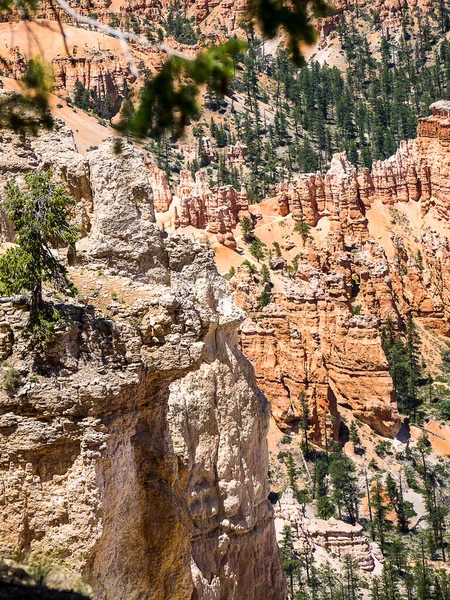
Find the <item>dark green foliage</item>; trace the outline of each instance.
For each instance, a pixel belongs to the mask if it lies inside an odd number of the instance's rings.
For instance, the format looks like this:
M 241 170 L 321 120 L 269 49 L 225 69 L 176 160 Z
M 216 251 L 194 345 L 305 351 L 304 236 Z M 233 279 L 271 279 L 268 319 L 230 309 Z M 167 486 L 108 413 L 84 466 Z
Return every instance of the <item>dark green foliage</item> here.
M 11 248 L 0 258 L 0 283 L 3 294 L 16 294 L 25 290 L 31 292 L 31 306 L 30 317 L 32 324 L 36 324 L 43 309 L 42 286 L 45 282 L 53 284 L 56 288 L 70 294 L 74 292 L 73 284 L 69 281 L 66 268 L 55 257 L 51 250 L 52 244 L 73 246 L 78 236 L 76 228 L 69 224 L 69 211 L 75 202 L 62 186 L 53 183 L 51 173 L 38 171 L 29 172 L 25 177 L 26 189 L 21 189 L 14 180 L 7 183 L 4 205 L 9 217 L 15 228 L 17 247 Z
M 264 251 L 265 244 L 258 238 L 254 236 L 250 245 L 249 250 L 252 256 L 259 262 L 264 259 L 265 252 Z
M 269 269 L 266 264 L 263 264 L 261 268 L 261 275 L 263 283 L 267 283 L 270 282 L 270 273 Z
M 250 272 L 254 274 L 257 273 L 257 269 L 255 265 L 248 260 L 247 259 L 242 263 L 245 267 L 246 266 L 249 268 Z
M 404 340 L 399 336 L 395 330 L 393 319 L 389 317 L 381 332 L 383 348 L 389 363 L 390 370 L 398 400 L 400 410 L 415 418 L 421 402 L 419 394 L 419 384 L 422 377 L 422 363 L 420 351 L 421 342 L 414 321 L 410 316 L 407 322 Z
M 409 521 L 411 517 L 415 516 L 415 512 L 412 503 L 404 499 L 403 495 L 402 482 L 401 477 L 398 485 L 390 474 L 388 474 L 386 481 L 387 492 L 390 502 L 396 513 L 399 530 L 403 533 L 407 533 L 409 529 Z
M 315 458 L 314 491 L 316 499 L 318 516 L 325 519 L 334 516 L 354 524 L 358 521 L 360 493 L 358 487 L 356 475 L 356 464 L 342 450 L 336 443 L 331 454 L 321 455 Z
M 302 220 L 296 222 L 294 227 L 294 231 L 300 234 L 304 242 L 305 242 L 311 229 L 311 228 L 307 223 Z
M 169 8 L 165 25 L 167 34 L 175 39 L 177 42 L 188 45 L 193 45 L 197 43 L 198 39 L 198 32 L 195 26 L 195 18 L 186 18 L 186 11 L 176 4 L 172 4 Z
M 442 419 L 450 420 L 450 400 L 440 401 L 439 408 Z
M 392 443 L 386 440 L 382 440 L 377 443 L 377 444 L 374 449 L 376 454 L 381 457 L 383 457 L 387 455 L 392 455 Z
M 259 309 L 261 310 L 271 302 L 271 297 L 270 293 L 266 290 L 263 290 L 259 297 L 258 302 Z
M 377 476 L 372 485 L 370 496 L 370 501 L 373 517 L 370 525 L 373 539 L 378 541 L 383 554 L 386 550 L 386 535 L 391 524 L 387 519 L 387 515 L 389 508 L 386 498 L 386 492 L 381 482 L 380 476 Z
M 301 391 L 299 397 L 300 402 L 301 406 L 300 426 L 303 432 L 303 438 L 301 442 L 301 448 L 305 459 L 308 460 L 310 457 L 310 448 L 308 434 L 309 427 L 310 413 L 308 404 L 308 400 L 304 391 Z
M 334 505 L 337 509 L 337 513 L 340 519 L 348 520 L 352 525 L 356 524 L 358 518 L 359 508 L 359 491 L 355 474 L 356 466 L 354 462 L 339 448 L 335 448 L 330 461 L 328 471 L 333 485 L 332 498 Z
M 77 79 L 74 85 L 74 94 L 73 101 L 76 106 L 84 110 L 88 110 L 89 106 L 90 98 L 90 94 L 89 90 L 85 88 L 83 84 Z
M 240 220 L 239 225 L 245 242 L 251 242 L 253 235 L 253 221 L 248 217 L 244 217 L 244 218 Z
M 350 440 L 354 446 L 355 450 L 359 448 L 361 441 L 355 421 L 352 421 L 350 427 L 349 432 Z
M 299 45 L 303 42 L 313 44 L 317 38 L 317 33 L 312 24 L 311 18 L 330 16 L 333 12 L 328 4 L 323 0 L 295 0 L 290 3 L 273 0 L 258 0 L 254 3 L 249 4 L 249 9 L 254 15 L 265 37 L 271 39 L 276 37 L 279 29 L 284 29 L 287 34 L 289 52 L 293 61 L 298 64 L 304 64 Z

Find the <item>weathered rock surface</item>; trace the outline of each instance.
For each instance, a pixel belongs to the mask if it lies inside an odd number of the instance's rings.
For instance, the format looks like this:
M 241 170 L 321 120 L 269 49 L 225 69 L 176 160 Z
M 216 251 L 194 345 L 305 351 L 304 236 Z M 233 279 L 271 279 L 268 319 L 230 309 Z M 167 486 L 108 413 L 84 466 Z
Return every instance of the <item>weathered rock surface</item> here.
M 395 435 L 400 426 L 393 387 L 379 333 L 380 322 L 377 317 L 352 315 L 353 277 L 361 277 L 361 266 L 375 276 L 362 280 L 357 302 L 373 302 L 384 302 L 384 294 L 389 291 L 384 279 L 374 290 L 373 283 L 378 281 L 376 273 L 386 267 L 383 256 L 375 257 L 370 247 L 354 257 L 362 262 L 362 266 L 350 261 L 343 252 L 337 256 L 340 263 L 329 265 L 331 255 L 323 252 L 315 256 L 319 263 L 313 266 L 311 256 L 304 255 L 300 257 L 296 281 L 287 283 L 285 290 L 274 295 L 271 302 L 261 313 L 257 306 L 258 291 L 253 282 L 253 276 L 247 267 L 241 267 L 231 283 L 237 303 L 248 310 L 249 318 L 242 324 L 240 340 L 242 351 L 254 365 L 259 385 L 271 402 L 272 414 L 281 428 L 297 423 L 302 413 L 300 393 L 304 392 L 308 400 L 311 417 L 312 437 L 324 444 L 325 428 L 336 438 L 339 431 L 339 406 L 350 408 L 357 418 L 370 425 L 380 434 L 390 436 Z M 385 302 L 384 310 L 391 315 L 390 299 Z
M 230 185 L 213 188 L 208 186 L 206 173 L 202 171 L 196 172 L 195 182 L 189 171 L 182 171 L 180 178 L 180 183 L 177 194 L 179 198 L 179 208 L 177 212 L 176 227 L 184 227 L 191 226 L 201 229 L 205 229 L 210 233 L 216 234 L 218 242 L 235 249 L 236 243 L 232 231 L 243 217 L 251 217 L 248 208 L 248 197 L 245 190 L 237 191 Z
M 85 226 L 72 276 L 80 288 L 90 288 L 88 303 L 62 303 L 63 319 L 52 340 L 38 352 L 31 351 L 21 333 L 28 316 L 25 308 L 6 301 L 0 304 L 2 328 L 1 351 L 8 361 L 2 372 L 15 369 L 22 379 L 14 391 L 0 390 L 0 477 L 1 485 L 0 554 L 29 557 L 44 554 L 83 576 L 92 584 L 97 598 L 170 600 L 286 599 L 286 589 L 275 538 L 272 510 L 268 501 L 267 454 L 268 403 L 257 388 L 252 369 L 237 348 L 237 328 L 244 315 L 233 303 L 224 281 L 218 276 L 211 253 L 181 236 L 166 237 L 155 226 L 151 184 L 142 153 L 126 142 L 117 155 L 113 139 L 82 156 L 76 154 L 69 130 L 58 123 L 55 131 L 21 142 L 17 136 L 3 133 L 0 164 L 2 182 L 31 168 L 49 167 L 74 190 Z M 119 288 L 127 300 L 112 303 L 111 298 Z M 3 241 L 11 238 L 7 227 L 2 229 Z
M 395 255 L 389 258 L 380 242 L 372 237 L 368 225 L 368 216 L 374 203 L 391 207 L 392 215 L 401 214 L 392 206 L 398 202 L 420 203 L 422 217 L 429 213 L 445 222 L 450 216 L 449 190 L 450 170 L 450 102 L 441 102 L 431 106 L 433 115 L 420 121 L 418 139 L 402 144 L 396 154 L 388 160 L 374 164 L 372 171 L 357 172 L 344 155 L 335 155 L 329 173 L 304 175 L 289 185 L 280 185 L 277 199 L 279 216 L 291 215 L 313 227 L 323 218 L 329 225 L 325 246 L 317 247 L 307 235 L 301 247 L 287 240 L 284 245 L 285 251 L 296 252 L 295 278 L 275 266 L 272 249 L 271 265 L 276 283 L 269 305 L 261 311 L 257 303 L 262 289 L 260 280 L 246 267 L 240 268 L 231 283 L 236 302 L 248 311 L 250 317 L 242 324 L 240 341 L 243 352 L 254 364 L 259 384 L 272 404 L 272 413 L 280 427 L 296 426 L 302 413 L 300 393 L 305 392 L 309 404 L 312 434 L 322 444 L 326 427 L 336 437 L 339 427 L 339 406 L 350 408 L 355 416 L 383 435 L 392 436 L 398 431 L 400 423 L 393 386 L 381 344 L 380 330 L 388 316 L 400 325 L 410 316 L 419 317 L 423 325 L 445 335 L 450 335 L 450 241 L 445 235 L 424 226 L 418 238 L 411 234 L 407 243 L 404 238 L 407 232 L 400 229 L 389 237 Z
M 318 548 L 322 548 L 334 554 L 342 560 L 347 554 L 356 562 L 361 570 L 372 572 L 375 565 L 374 559 L 368 539 L 364 535 L 362 526 L 358 524 L 354 526 L 334 518 L 326 520 L 304 516 L 302 508 L 293 495 L 292 490 L 288 488 L 282 495 L 276 509 L 276 518 L 278 532 L 287 524 L 291 529 L 295 548 L 303 553 L 308 552 L 313 556 Z

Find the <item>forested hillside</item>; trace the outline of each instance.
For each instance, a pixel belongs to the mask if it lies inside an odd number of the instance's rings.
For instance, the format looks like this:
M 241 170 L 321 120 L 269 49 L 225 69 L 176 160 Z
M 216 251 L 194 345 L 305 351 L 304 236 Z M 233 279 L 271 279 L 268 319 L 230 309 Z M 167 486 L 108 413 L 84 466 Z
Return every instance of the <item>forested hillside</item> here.
M 429 114 L 429 107 L 432 102 L 450 97 L 450 45 L 446 36 L 450 28 L 450 4 L 442 0 L 430 14 L 419 10 L 405 10 L 395 29 L 385 27 L 370 2 L 363 9 L 347 11 L 338 17 L 336 27 L 327 37 L 327 44 L 332 45 L 331 62 L 338 63 L 340 67 L 326 64 L 318 47 L 305 68 L 298 68 L 292 62 L 282 44 L 268 54 L 266 46 L 254 30 L 247 31 L 248 49 L 237 59 L 236 76 L 231 90 L 222 100 L 206 92 L 204 117 L 190 128 L 197 137 L 209 135 L 218 149 L 241 140 L 248 148 L 248 168 L 241 173 L 222 157 L 215 169 L 209 167 L 210 181 L 221 184 L 246 185 L 253 201 L 258 201 L 272 192 L 274 184 L 291 178 L 294 173 L 304 173 L 328 168 L 333 153 L 345 151 L 353 164 L 370 168 L 374 161 L 387 158 L 395 152 L 400 141 L 416 137 L 418 118 Z M 159 165 L 169 172 L 176 166 L 175 145 L 172 154 L 170 139 L 152 146 L 159 155 Z M 200 146 L 197 160 L 189 166 L 193 172 L 209 163 Z

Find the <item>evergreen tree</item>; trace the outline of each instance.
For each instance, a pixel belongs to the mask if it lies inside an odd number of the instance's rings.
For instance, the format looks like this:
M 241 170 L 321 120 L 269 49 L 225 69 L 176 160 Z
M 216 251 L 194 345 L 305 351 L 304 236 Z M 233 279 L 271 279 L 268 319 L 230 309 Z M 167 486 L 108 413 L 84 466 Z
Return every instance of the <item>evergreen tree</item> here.
M 69 212 L 75 201 L 60 184 L 53 183 L 51 172 L 35 170 L 25 175 L 25 188 L 21 188 L 15 180 L 9 181 L 6 187 L 4 206 L 16 232 L 18 247 L 10 248 L 0 259 L 0 281 L 3 293 L 16 294 L 25 290 L 31 292 L 30 320 L 33 325 L 37 324 L 44 309 L 43 296 L 43 284 L 48 283 L 60 290 L 72 295 L 75 289 L 68 277 L 66 268 L 55 256 L 51 250 L 52 244 L 66 245 L 73 249 L 78 236 L 76 228 L 69 224 Z

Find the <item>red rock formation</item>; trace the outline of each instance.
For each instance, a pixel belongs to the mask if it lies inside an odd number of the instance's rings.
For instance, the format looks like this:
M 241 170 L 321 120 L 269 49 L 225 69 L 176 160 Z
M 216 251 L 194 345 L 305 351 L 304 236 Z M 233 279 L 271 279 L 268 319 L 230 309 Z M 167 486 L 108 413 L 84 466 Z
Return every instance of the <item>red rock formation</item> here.
M 389 266 L 382 250 L 377 244 L 368 242 L 359 253 L 346 253 L 339 249 L 319 250 L 309 243 L 299 257 L 297 278 L 286 285 L 284 291 L 274 295 L 273 300 L 261 313 L 257 305 L 259 293 L 252 274 L 247 267 L 241 267 L 231 282 L 236 302 L 248 311 L 249 317 L 241 328 L 241 349 L 255 367 L 259 385 L 271 402 L 273 415 L 281 429 L 298 421 L 302 414 L 300 392 L 306 393 L 312 418 L 312 436 L 323 444 L 325 426 L 336 438 L 339 428 L 339 406 L 351 408 L 355 416 L 383 435 L 393 435 L 398 431 L 400 420 L 396 407 L 394 391 L 385 356 L 381 346 L 379 317 L 394 313 L 392 291 L 386 282 Z M 374 316 L 352 315 L 351 301 L 356 295 L 358 303 L 368 307 Z M 356 293 L 352 284 L 356 280 L 361 282 Z
M 382 246 L 370 236 L 366 215 L 374 202 L 390 205 L 399 202 L 420 202 L 423 215 L 431 211 L 435 218 L 448 220 L 450 215 L 450 103 L 442 102 L 431 106 L 433 115 L 420 121 L 418 139 L 402 144 L 395 156 L 357 174 L 344 155 L 335 155 L 329 172 L 323 177 L 319 174 L 305 175 L 288 185 L 280 186 L 278 198 L 279 213 L 284 216 L 289 213 L 313 226 L 324 216 L 330 221 L 326 248 L 317 248 L 309 238 L 297 254 L 298 268 L 294 280 L 281 270 L 272 271 L 276 283 L 271 303 L 261 311 L 257 304 L 262 285 L 248 269 L 241 267 L 231 281 L 237 303 L 250 313 L 241 330 L 241 348 L 254 364 L 260 386 L 271 402 L 273 416 L 282 429 L 301 419 L 302 409 L 299 394 L 304 391 L 309 403 L 314 438 L 323 442 L 327 416 L 333 420 L 335 436 L 339 425 L 339 406 L 350 408 L 355 416 L 383 435 L 394 435 L 400 424 L 391 378 L 381 344 L 380 327 L 389 316 L 404 322 L 410 314 L 420 319 L 421 323 L 446 336 L 450 336 L 450 242 L 448 238 L 425 227 L 420 239 L 414 236 L 407 243 L 401 230 L 390 236 L 395 256 L 389 259 Z
M 341 223 L 346 234 L 353 239 L 348 244 L 355 242 L 361 243 L 367 239 L 366 219 L 364 215 L 364 208 L 368 201 L 368 196 L 373 187 L 368 171 L 363 172 L 362 176 L 358 177 L 356 170 L 349 162 L 345 154 L 336 154 L 333 158 L 330 169 L 324 179 L 320 173 L 314 174 L 302 175 L 292 182 L 279 185 L 278 194 L 279 214 L 284 217 L 291 212 L 295 219 L 302 220 L 311 226 L 315 226 L 321 217 L 330 215 Z
M 238 192 L 230 185 L 213 188 L 208 187 L 205 172 L 198 172 L 194 180 L 189 171 L 182 171 L 178 191 L 178 196 L 180 200 L 175 226 L 185 227 L 192 226 L 216 234 L 218 242 L 232 248 L 236 248 L 236 243 L 232 231 L 243 216 L 250 216 L 248 209 L 248 197 L 245 189 Z
M 150 180 L 153 192 L 153 203 L 156 212 L 164 212 L 168 210 L 172 201 L 172 193 L 167 181 L 166 175 L 162 170 L 148 162 L 147 161 L 146 166 L 150 174 Z

